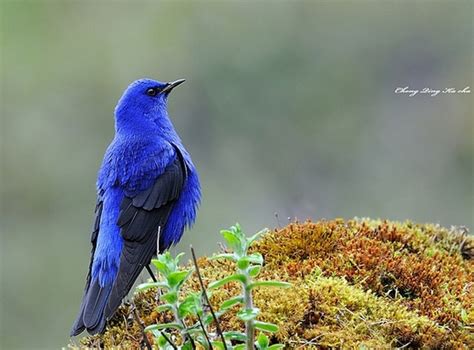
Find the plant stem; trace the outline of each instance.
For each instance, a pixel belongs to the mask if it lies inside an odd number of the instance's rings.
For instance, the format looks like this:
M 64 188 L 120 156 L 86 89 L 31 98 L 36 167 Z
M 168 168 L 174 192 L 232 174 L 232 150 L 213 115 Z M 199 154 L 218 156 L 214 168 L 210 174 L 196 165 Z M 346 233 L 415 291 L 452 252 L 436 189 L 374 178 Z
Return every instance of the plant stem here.
M 209 347 L 209 350 L 213 350 L 213 347 L 208 335 L 206 328 L 203 323 L 201 318 L 198 313 L 197 317 L 198 319 L 198 321 L 203 332 Z
M 243 289 L 245 305 L 245 309 L 249 311 L 253 311 L 253 306 L 252 291 L 247 287 L 251 283 L 251 279 L 248 274 L 247 269 L 240 271 L 246 275 L 245 283 L 243 285 Z M 246 332 L 246 346 L 247 350 L 254 350 L 255 335 L 254 320 L 253 318 L 245 322 Z
M 175 321 L 183 327 L 183 329 L 181 333 L 184 339 L 188 339 L 190 342 L 193 349 L 196 349 L 196 347 L 195 343 L 193 339 L 190 335 L 187 330 L 187 327 L 183 319 L 180 318 L 178 312 L 178 308 L 177 303 L 175 303 L 172 308 L 175 319 Z

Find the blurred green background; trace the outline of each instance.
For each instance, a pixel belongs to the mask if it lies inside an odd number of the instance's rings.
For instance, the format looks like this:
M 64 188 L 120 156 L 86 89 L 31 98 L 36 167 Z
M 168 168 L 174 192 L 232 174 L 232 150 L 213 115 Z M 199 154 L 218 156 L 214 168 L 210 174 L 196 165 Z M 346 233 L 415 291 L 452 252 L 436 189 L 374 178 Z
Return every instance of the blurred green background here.
M 104 151 L 113 136 L 113 109 L 124 88 L 134 79 L 145 77 L 169 80 L 185 77 L 188 81 L 170 96 L 170 113 L 201 174 L 203 190 L 202 205 L 196 225 L 174 251 L 187 250 L 191 242 L 202 255 L 216 250 L 219 229 L 239 221 L 247 231 L 286 224 L 289 217 L 301 219 L 364 216 L 435 222 L 473 227 L 473 94 L 451 94 L 407 96 L 393 93 L 396 87 L 464 88 L 473 84 L 473 1 L 334 1 L 279 2 L 35 1 L 2 1 L 1 6 L 1 176 L 1 349 L 55 349 L 67 344 L 70 327 L 78 308 L 89 258 L 89 237 L 95 199 L 95 176 Z

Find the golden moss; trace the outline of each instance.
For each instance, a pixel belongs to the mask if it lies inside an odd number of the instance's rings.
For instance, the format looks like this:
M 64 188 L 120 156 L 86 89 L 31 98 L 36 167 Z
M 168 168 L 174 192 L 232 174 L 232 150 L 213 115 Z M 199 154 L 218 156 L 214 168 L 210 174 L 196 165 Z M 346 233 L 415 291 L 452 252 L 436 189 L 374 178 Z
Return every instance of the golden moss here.
M 287 348 L 344 348 L 373 348 L 382 349 L 395 347 L 441 349 L 474 349 L 474 239 L 461 228 L 446 229 L 432 224 L 422 225 L 364 219 L 344 220 L 338 219 L 329 221 L 294 223 L 265 235 L 253 248 L 263 254 L 266 263 L 259 278 L 289 281 L 293 287 L 288 289 L 260 289 L 255 292 L 255 302 L 261 311 L 260 320 L 278 323 L 280 330 L 272 340 L 287 344 Z M 81 340 L 82 347 L 102 346 L 128 349 L 139 348 L 142 338 L 140 327 L 131 315 L 129 306 L 122 306 L 102 336 L 87 337 Z M 141 319 L 146 325 L 171 320 L 171 315 L 156 313 L 156 292 L 150 291 L 133 296 L 133 300 Z M 233 270 L 232 263 L 211 261 L 202 257 L 199 261 L 205 283 L 227 276 Z M 239 285 L 230 284 L 214 292 L 211 301 L 216 308 L 224 300 L 239 293 Z M 221 323 L 225 330 L 243 329 L 242 323 L 231 312 L 222 316 Z M 195 278 L 186 285 L 184 290 L 195 290 L 199 288 Z

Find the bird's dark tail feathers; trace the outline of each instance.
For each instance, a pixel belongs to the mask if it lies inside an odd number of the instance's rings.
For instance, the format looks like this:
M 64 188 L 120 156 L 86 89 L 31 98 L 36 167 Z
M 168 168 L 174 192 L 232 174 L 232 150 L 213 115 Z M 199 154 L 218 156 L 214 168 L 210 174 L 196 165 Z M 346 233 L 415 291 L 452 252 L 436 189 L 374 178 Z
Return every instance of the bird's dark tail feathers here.
M 110 293 L 112 289 L 112 284 L 104 287 L 100 287 L 98 280 L 96 279 L 86 288 L 80 308 L 78 316 L 72 328 L 70 335 L 75 336 L 81 333 L 86 328 L 90 335 L 100 333 L 104 330 L 106 322 L 104 311 L 108 301 Z

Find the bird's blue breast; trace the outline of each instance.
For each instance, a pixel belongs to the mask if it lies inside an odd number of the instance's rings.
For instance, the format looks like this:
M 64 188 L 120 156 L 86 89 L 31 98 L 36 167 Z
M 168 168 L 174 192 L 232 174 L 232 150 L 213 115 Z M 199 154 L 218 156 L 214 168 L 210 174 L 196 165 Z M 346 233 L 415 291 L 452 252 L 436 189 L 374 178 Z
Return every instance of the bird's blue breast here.
M 139 139 L 116 137 L 107 150 L 98 176 L 97 185 L 98 191 L 115 186 L 122 188 L 127 195 L 133 195 L 148 188 L 158 176 L 162 174 L 167 165 L 173 160 L 176 155 L 174 149 L 169 142 L 158 138 Z

